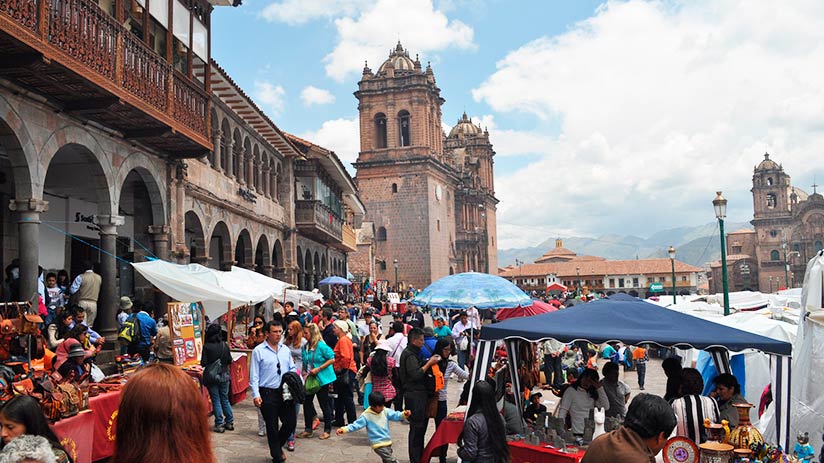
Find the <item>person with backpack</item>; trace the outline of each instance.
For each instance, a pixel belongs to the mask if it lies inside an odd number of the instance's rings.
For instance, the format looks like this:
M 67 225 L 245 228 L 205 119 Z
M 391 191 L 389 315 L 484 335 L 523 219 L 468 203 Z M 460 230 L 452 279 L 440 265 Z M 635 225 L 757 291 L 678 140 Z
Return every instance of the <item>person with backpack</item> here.
M 139 305 L 132 304 L 132 315 L 124 322 L 123 327 L 118 335 L 118 339 L 122 342 L 127 345 L 127 353 L 131 356 L 140 355 L 144 361 L 148 361 L 150 357 L 151 347 L 153 338 L 157 335 L 157 325 L 154 319 L 145 310 L 141 310 Z
M 215 421 L 213 431 L 219 433 L 234 430 L 234 421 L 232 409 L 229 401 L 230 377 L 229 370 L 232 360 L 229 348 L 221 335 L 221 327 L 215 322 L 207 327 L 205 340 L 201 358 L 201 364 L 204 368 L 203 381 L 209 392 L 213 406 Z

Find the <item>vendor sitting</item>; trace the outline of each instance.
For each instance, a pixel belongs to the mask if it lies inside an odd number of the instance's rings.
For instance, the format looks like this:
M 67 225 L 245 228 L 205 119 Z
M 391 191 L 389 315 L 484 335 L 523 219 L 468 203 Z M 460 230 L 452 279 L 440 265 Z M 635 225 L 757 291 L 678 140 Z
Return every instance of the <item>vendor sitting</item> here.
M 53 363 L 54 369 L 59 371 L 60 368 L 68 359 L 73 346 L 77 346 L 84 351 L 84 358 L 92 358 L 97 352 L 96 348 L 84 349 L 87 339 L 87 329 L 85 325 L 79 324 L 68 331 L 63 342 L 59 344 L 55 352 L 55 357 Z M 76 348 L 73 352 L 78 352 Z
M 88 377 L 91 367 L 91 360 L 86 358 L 86 351 L 78 344 L 72 344 L 68 352 L 68 358 L 60 366 L 57 371 L 61 378 L 61 382 L 81 382 Z
M 87 326 L 85 322 L 85 310 L 79 306 L 72 306 L 73 321 L 72 328 L 80 324 L 86 328 L 88 335 L 87 339 L 84 343 L 84 348 L 88 349 L 91 345 L 98 346 L 102 346 L 105 342 L 105 338 L 99 334 L 90 327 Z
M 721 420 L 728 420 L 730 428 L 738 427 L 739 415 L 737 410 L 733 405 L 748 402 L 741 394 L 740 384 L 733 374 L 725 373 L 717 376 L 713 380 L 716 389 L 710 393 L 710 397 L 715 398 L 717 402 Z
M 524 418 L 528 424 L 532 424 L 536 423 L 540 414 L 546 412 L 547 410 L 546 406 L 541 403 L 542 396 L 541 392 L 535 392 L 530 395 L 529 401 L 530 401 L 529 405 L 525 409 L 524 414 Z

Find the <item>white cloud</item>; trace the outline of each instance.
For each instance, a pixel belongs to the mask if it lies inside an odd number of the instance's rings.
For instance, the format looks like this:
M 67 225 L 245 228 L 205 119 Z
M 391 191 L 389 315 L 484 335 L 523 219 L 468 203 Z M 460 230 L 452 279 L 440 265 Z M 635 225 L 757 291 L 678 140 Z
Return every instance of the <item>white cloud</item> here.
M 285 110 L 285 91 L 283 87 L 267 81 L 255 81 L 254 86 L 254 97 L 255 101 L 263 105 L 271 117 L 279 115 Z
M 647 234 L 662 228 L 713 221 L 711 201 L 717 188 L 726 192 L 731 220 L 748 220 L 752 215 L 751 170 L 766 149 L 793 175 L 806 174 L 824 142 L 824 89 L 819 78 L 824 72 L 824 3 L 812 0 L 785 3 L 779 8 L 768 2 L 747 2 L 742 0 L 660 1 L 607 2 L 591 17 L 558 36 L 537 39 L 508 54 L 497 65 L 497 70 L 472 92 L 476 100 L 488 104 L 494 111 L 517 114 L 519 120 L 532 115 L 540 129 L 530 131 L 489 129 L 499 154 L 541 153 L 540 159 L 515 173 L 496 178 L 500 222 L 552 228 L 555 223 L 575 224 L 571 233 L 601 234 L 609 232 Z M 501 228 L 501 248 L 516 241 L 520 230 Z
M 268 5 L 259 13 L 261 17 L 270 22 L 281 22 L 293 25 L 302 24 L 312 20 L 324 18 L 328 19 L 344 15 L 355 15 L 372 2 L 365 0 L 283 0 Z
M 304 88 L 301 93 L 301 99 L 306 106 L 330 104 L 335 102 L 335 96 L 328 90 L 315 87 L 310 85 Z
M 355 171 L 351 164 L 356 161 L 360 150 L 360 138 L 359 119 L 356 117 L 352 119 L 347 119 L 343 118 L 325 121 L 318 130 L 306 132 L 298 136 L 318 145 L 335 152 L 349 172 L 354 176 Z
M 442 11 L 435 9 L 431 0 L 378 0 L 371 8 L 362 10 L 358 15 L 342 16 L 334 21 L 338 34 L 338 42 L 333 51 L 324 58 L 327 75 L 338 81 L 343 81 L 347 76 L 361 72 L 364 60 L 368 60 L 374 71 L 387 57 L 391 48 L 399 39 L 407 49 L 422 56 L 426 54 L 449 48 L 470 49 L 475 47 L 473 42 L 474 32 L 472 28 L 458 20 L 450 20 Z

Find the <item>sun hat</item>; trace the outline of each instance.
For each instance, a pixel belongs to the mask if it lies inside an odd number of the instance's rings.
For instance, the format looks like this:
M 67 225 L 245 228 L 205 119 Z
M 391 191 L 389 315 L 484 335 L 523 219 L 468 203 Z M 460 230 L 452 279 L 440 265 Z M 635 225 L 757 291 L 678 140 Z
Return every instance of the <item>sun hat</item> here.
M 80 344 L 73 344 L 69 349 L 68 356 L 66 357 L 71 358 L 83 357 L 87 354 L 86 353 L 83 348 Z
M 127 310 L 131 309 L 133 307 L 133 303 L 129 297 L 127 296 L 122 296 L 119 300 L 119 305 L 120 309 Z
M 349 333 L 349 326 L 347 322 L 343 320 L 336 320 L 333 324 L 345 333 Z
M 389 343 L 385 340 L 380 340 L 377 344 L 375 348 L 377 350 L 383 350 L 390 353 L 391 349 Z

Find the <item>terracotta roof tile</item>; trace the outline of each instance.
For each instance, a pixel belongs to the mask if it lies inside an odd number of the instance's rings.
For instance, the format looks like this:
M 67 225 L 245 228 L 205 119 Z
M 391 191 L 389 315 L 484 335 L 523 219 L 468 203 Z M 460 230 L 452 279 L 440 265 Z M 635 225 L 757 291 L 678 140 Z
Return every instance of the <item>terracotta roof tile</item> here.
M 554 274 L 560 277 L 619 275 L 652 274 L 669 274 L 671 270 L 671 262 L 669 258 L 658 258 L 654 259 L 628 260 L 606 260 L 576 261 L 549 263 L 528 264 L 506 270 L 499 275 L 503 277 L 515 277 L 544 276 L 550 274 Z M 676 260 L 674 270 L 678 273 L 700 272 L 701 269 Z

